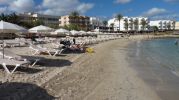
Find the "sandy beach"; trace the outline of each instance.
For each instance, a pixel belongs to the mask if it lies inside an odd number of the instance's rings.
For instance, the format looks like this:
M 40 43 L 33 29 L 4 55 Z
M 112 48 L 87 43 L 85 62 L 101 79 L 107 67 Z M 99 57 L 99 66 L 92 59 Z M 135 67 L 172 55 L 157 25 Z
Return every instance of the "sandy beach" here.
M 0 100 L 179 100 L 179 9 L 179 0 L 104 0 L 32 0 L 0 0 Z
M 98 44 L 92 47 L 95 49 L 95 53 L 75 54 L 63 55 L 53 58 L 46 56 L 40 56 L 43 60 L 43 64 L 38 65 L 30 71 L 27 69 L 19 69 L 14 75 L 6 76 L 1 68 L 0 72 L 1 74 L 1 79 L 8 80 L 8 82 L 2 83 L 0 86 L 0 99 L 3 100 L 13 98 L 13 100 L 21 100 L 19 99 L 26 100 L 161 100 L 160 96 L 147 84 L 143 80 L 142 78 L 138 76 L 138 72 L 134 69 L 131 66 L 128 62 L 128 58 L 127 53 L 131 50 L 129 50 L 127 45 L 135 41 L 132 39 L 117 39 L 119 40 L 114 40 Z M 24 56 L 28 52 L 25 47 L 26 52 L 22 53 L 16 47 L 17 52 L 15 53 L 20 53 Z

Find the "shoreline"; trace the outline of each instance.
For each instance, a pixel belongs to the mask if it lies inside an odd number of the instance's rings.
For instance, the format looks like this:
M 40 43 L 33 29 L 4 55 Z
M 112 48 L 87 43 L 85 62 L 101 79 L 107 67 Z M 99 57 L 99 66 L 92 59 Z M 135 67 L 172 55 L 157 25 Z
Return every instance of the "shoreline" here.
M 147 35 L 132 35 L 129 37 L 127 38 L 134 40 L 141 40 L 154 39 L 159 39 L 172 38 L 179 38 L 179 35 L 171 35 L 173 34 L 169 35 L 149 35 L 145 34 Z

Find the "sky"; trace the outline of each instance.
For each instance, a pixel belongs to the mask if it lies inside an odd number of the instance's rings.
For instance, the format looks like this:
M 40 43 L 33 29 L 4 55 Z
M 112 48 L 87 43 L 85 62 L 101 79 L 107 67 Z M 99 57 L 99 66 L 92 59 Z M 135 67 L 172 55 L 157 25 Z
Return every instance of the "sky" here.
M 132 17 L 141 16 L 148 17 L 154 20 L 155 19 L 172 19 L 179 20 L 179 0 L 0 0 L 0 13 L 10 13 L 14 12 L 18 13 L 29 12 L 35 12 L 43 14 L 52 15 L 58 15 L 56 16 L 66 15 L 73 11 L 77 11 L 82 15 L 92 16 L 97 17 L 104 19 L 114 18 L 117 14 L 122 14 L 123 16 L 127 16 Z

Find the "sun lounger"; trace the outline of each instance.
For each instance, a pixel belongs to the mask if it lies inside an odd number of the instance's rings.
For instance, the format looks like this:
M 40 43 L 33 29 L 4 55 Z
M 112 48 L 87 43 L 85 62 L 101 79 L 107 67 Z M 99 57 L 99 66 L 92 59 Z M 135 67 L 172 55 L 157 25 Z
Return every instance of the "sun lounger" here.
M 34 55 L 43 53 L 47 53 L 51 56 L 56 56 L 58 54 L 62 54 L 60 53 L 64 50 L 62 49 L 50 49 L 44 48 L 40 46 L 30 45 L 30 47 L 29 48 L 33 50 L 34 51 L 36 51 L 32 54 Z
M 21 61 L 6 59 L 0 59 L 0 65 L 2 65 L 5 70 L 8 74 L 13 74 L 17 68 L 23 65 L 31 63 L 27 61 Z M 9 66 L 14 66 L 13 70 L 11 71 L 6 67 Z
M 52 46 L 55 48 L 61 48 L 65 45 L 58 43 L 60 42 L 52 42 Z
M 23 57 L 16 54 L 8 50 L 5 50 L 4 53 L 4 58 L 7 59 L 15 60 L 20 61 L 27 61 L 32 62 L 32 65 L 29 66 L 33 67 L 40 59 L 33 59 L 29 57 L 30 58 Z M 3 54 L 1 51 L 0 54 L 1 58 L 3 58 Z

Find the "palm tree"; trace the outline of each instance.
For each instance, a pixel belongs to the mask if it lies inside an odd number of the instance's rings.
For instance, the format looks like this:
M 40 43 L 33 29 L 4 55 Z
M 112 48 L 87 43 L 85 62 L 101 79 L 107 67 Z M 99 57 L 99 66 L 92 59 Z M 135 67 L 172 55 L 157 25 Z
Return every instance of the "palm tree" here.
M 103 22 L 104 26 L 106 27 L 108 23 L 106 20 L 104 21 Z
M 135 19 L 133 23 L 134 23 L 134 29 L 137 33 L 139 27 L 139 23 L 138 19 Z
M 70 16 L 77 17 L 80 15 L 78 11 L 74 11 L 70 13 Z
M 10 14 L 6 17 L 8 17 L 8 21 L 15 24 L 19 24 L 20 22 L 19 17 L 15 14 L 17 13 L 13 13 L 11 14 Z
M 111 23 L 110 25 L 112 28 L 113 33 L 114 31 L 114 23 Z
M 174 21 L 172 24 L 172 29 L 174 32 L 175 28 L 176 22 Z
M 7 21 L 8 21 L 8 16 L 3 13 L 0 15 L 0 20 Z
M 104 27 L 105 25 L 104 29 L 106 30 L 107 24 L 108 26 L 108 21 L 104 20 L 103 23 Z
M 128 20 L 126 19 L 124 19 L 124 27 L 128 34 L 128 26 L 129 28 Z
M 38 19 L 34 21 L 33 21 L 32 25 L 33 23 L 33 27 L 34 26 L 44 25 L 45 24 L 42 20 Z
M 119 22 L 119 32 L 120 30 L 120 22 L 123 17 L 121 14 L 117 14 L 117 16 L 116 17 Z
M 69 17 L 73 18 L 73 21 L 76 22 L 79 20 L 80 15 L 78 11 L 74 11 L 72 12 L 71 12 Z
M 129 26 L 130 30 L 133 30 L 133 26 L 134 22 L 133 19 L 129 19 L 130 23 L 129 21 Z
M 12 23 L 17 24 L 21 23 L 20 22 L 19 17 L 15 14 L 17 13 L 7 14 L 2 13 L 0 16 L 0 20 L 1 20 Z
M 73 11 L 71 12 L 69 17 L 72 17 L 70 18 L 71 20 L 72 25 L 68 25 L 72 28 L 70 29 L 77 29 L 76 26 L 80 27 L 79 26 L 77 23 L 78 22 L 79 22 L 80 15 L 78 11 Z
M 169 24 L 171 23 L 167 24 L 167 29 L 170 30 L 171 30 L 171 24 Z
M 142 19 L 140 24 L 142 25 L 142 31 L 144 31 L 147 25 L 147 23 L 145 19 Z

